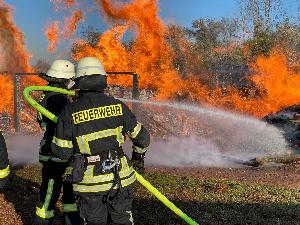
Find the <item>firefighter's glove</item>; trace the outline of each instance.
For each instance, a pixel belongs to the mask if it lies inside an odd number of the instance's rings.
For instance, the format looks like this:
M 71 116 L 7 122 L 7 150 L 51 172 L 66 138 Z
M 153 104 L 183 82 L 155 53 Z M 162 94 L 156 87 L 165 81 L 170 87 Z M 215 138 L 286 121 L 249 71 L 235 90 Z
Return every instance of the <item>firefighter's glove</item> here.
M 141 174 L 144 173 L 145 168 L 144 167 L 144 161 L 145 153 L 141 154 L 134 151 L 133 151 L 131 160 L 132 164 L 133 167 L 135 171 Z

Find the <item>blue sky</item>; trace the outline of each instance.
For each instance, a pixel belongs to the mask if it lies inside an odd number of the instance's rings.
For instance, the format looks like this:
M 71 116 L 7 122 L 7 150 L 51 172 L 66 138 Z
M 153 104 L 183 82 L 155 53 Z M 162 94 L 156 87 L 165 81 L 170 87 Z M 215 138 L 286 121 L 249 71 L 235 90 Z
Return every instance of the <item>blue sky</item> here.
M 71 46 L 71 43 L 62 43 L 58 51 L 53 54 L 49 54 L 47 51 L 47 41 L 44 35 L 44 29 L 50 22 L 63 16 L 63 13 L 55 13 L 53 10 L 53 6 L 49 0 L 3 0 L 7 3 L 13 6 L 15 10 L 14 15 L 15 21 L 18 27 L 24 32 L 27 49 L 33 54 L 32 59 L 33 64 L 38 58 L 49 62 L 55 58 L 63 57 Z M 158 0 L 160 10 L 159 14 L 164 21 L 168 23 L 173 22 L 186 27 L 190 26 L 192 21 L 199 18 L 208 17 L 216 18 L 227 17 L 235 17 L 238 13 L 238 7 L 237 0 Z M 105 30 L 105 24 L 99 15 L 97 10 L 93 10 L 87 17 L 83 25 L 80 25 L 77 35 L 79 35 L 81 30 L 90 25 L 100 30 Z M 296 1 L 298 0 L 283 0 L 285 6 L 289 14 L 296 15 L 297 6 Z M 88 2 L 92 2 L 92 0 L 87 0 Z

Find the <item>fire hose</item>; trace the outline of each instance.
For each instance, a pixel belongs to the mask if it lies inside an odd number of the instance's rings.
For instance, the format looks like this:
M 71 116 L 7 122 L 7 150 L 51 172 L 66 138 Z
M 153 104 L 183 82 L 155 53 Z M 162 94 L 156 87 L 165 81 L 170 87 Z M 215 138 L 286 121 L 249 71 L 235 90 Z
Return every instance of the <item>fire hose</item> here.
M 24 97 L 27 102 L 38 111 L 55 123 L 57 123 L 57 116 L 56 116 L 52 113 L 43 107 L 30 96 L 31 91 L 48 91 L 69 95 L 75 95 L 75 92 L 60 88 L 45 86 L 29 86 L 31 87 L 26 87 L 23 92 Z M 139 174 L 135 171 L 135 175 L 136 175 L 138 181 L 148 190 L 164 204 L 176 214 L 180 217 L 186 222 L 191 225 L 200 225 L 192 219 L 170 201 L 161 193 L 145 179 Z

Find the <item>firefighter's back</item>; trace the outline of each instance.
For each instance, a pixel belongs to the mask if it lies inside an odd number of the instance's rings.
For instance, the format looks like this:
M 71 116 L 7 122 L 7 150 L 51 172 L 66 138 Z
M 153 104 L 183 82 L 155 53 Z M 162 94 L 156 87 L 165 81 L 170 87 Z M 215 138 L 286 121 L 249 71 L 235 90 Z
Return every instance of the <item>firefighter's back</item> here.
M 107 96 L 103 92 L 107 85 L 107 76 L 102 63 L 97 58 L 91 57 L 84 57 L 79 61 L 75 78 L 75 83 L 72 88 L 78 91 L 78 100 L 68 105 L 59 116 L 55 134 L 52 145 L 52 150 L 55 155 L 61 159 L 70 160 L 69 167 L 66 172 L 66 178 L 73 183 L 73 188 L 78 197 L 81 214 L 87 224 L 133 224 L 132 212 L 133 184 L 136 180 L 136 176 L 130 160 L 124 153 L 121 147 L 126 135 L 132 140 L 133 146 L 133 150 L 132 159 L 139 162 L 139 168 L 144 168 L 143 159 L 150 142 L 150 135 L 125 104 L 118 100 Z
M 73 103 L 68 106 L 69 112 L 73 126 L 73 132 L 75 140 L 74 140 L 77 144 L 75 151 L 83 154 L 92 155 L 109 150 L 118 149 L 124 141 L 123 130 L 124 121 L 123 108 L 124 107 L 122 102 L 114 98 L 108 96 L 100 92 L 83 92 L 79 100 Z

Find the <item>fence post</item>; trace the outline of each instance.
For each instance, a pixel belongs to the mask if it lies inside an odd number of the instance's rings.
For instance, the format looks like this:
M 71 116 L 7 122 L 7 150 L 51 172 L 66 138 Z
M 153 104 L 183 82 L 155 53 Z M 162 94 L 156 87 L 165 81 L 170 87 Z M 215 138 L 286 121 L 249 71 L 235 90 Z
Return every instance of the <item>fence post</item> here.
M 20 113 L 18 101 L 19 93 L 19 79 L 17 75 L 18 74 L 13 74 L 14 96 L 14 126 L 15 132 L 19 132 L 20 130 L 20 117 L 19 113 Z
M 138 74 L 133 74 L 133 86 L 132 95 L 133 99 L 139 99 L 139 88 L 138 90 L 139 85 Z
M 138 74 L 133 73 L 132 75 L 133 77 L 133 82 L 132 97 L 134 100 L 138 100 L 139 98 L 139 88 L 138 90 L 139 85 Z M 138 119 L 140 115 L 138 108 L 140 107 L 138 107 L 138 103 L 133 102 L 132 105 L 132 110 L 135 114 Z

